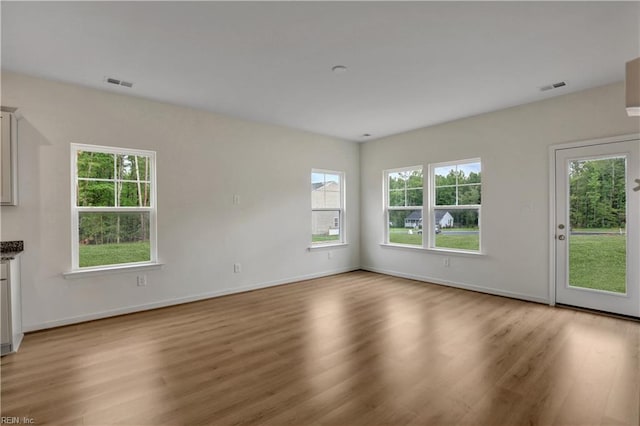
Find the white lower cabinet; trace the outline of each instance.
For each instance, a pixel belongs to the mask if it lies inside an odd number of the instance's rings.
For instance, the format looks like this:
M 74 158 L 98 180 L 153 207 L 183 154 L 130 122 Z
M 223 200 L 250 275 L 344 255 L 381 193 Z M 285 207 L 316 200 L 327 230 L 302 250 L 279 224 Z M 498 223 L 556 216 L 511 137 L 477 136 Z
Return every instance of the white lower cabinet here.
M 22 328 L 21 311 L 20 276 L 20 269 L 19 258 L 8 260 L 2 260 L 0 264 L 0 320 L 1 342 L 0 351 L 1 355 L 17 351 L 23 338 Z

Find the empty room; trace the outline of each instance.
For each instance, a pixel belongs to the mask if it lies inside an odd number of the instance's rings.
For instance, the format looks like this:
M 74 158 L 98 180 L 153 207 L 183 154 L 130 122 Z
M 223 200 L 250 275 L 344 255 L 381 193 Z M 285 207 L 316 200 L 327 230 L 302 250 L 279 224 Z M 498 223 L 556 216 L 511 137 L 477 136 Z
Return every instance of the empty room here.
M 0 424 L 115 425 L 640 425 L 640 2 L 557 2 L 123 1 L 1 1 L 1 87 L 0 216 L 1 292 Z

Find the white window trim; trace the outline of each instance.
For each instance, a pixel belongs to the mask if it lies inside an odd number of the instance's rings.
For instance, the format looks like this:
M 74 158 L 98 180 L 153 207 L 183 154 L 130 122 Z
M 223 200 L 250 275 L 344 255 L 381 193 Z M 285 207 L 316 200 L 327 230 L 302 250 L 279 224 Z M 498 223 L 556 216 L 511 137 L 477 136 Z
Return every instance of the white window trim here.
M 309 176 L 311 179 L 311 174 L 316 173 L 338 175 L 340 178 L 340 208 L 315 208 L 311 207 L 311 212 L 318 211 L 339 211 L 340 233 L 340 239 L 336 241 L 318 242 L 313 242 L 313 229 L 310 229 L 310 243 L 308 247 L 309 249 L 313 249 L 327 247 L 344 246 L 348 245 L 347 241 L 346 210 L 346 183 L 345 172 L 326 169 L 320 169 L 312 168 L 311 173 Z M 310 180 L 309 189 L 312 183 Z
M 91 267 L 62 273 L 65 279 L 72 279 L 105 275 L 113 273 L 134 272 L 162 269 L 164 267 L 164 263 L 158 263 L 147 262 L 143 263 L 133 263 L 112 265 L 101 267 Z
M 462 250 L 458 249 L 438 248 L 431 248 L 420 246 L 411 245 L 380 243 L 379 245 L 384 248 L 391 248 L 411 251 L 426 252 L 437 254 L 446 255 L 460 256 L 465 257 L 483 257 L 488 256 L 485 252 Z
M 307 247 L 308 250 L 311 251 L 326 249 L 337 248 L 342 247 L 346 247 L 350 244 L 346 243 L 339 243 L 329 242 L 327 243 L 318 243 L 315 245 Z
M 72 260 L 71 271 L 62 274 L 66 277 L 75 277 L 127 270 L 154 269 L 154 265 L 160 267 L 157 256 L 157 210 L 156 197 L 157 193 L 156 184 L 156 152 L 152 151 L 115 147 L 70 143 L 71 173 L 71 238 Z M 150 167 L 150 207 L 78 207 L 76 186 L 77 180 L 77 151 L 87 151 L 114 154 L 123 154 L 143 156 L 149 157 Z M 87 211 L 96 212 L 149 212 L 149 222 L 150 260 L 145 262 L 136 262 L 83 268 L 79 267 L 79 213 Z
M 410 166 L 391 169 L 387 169 L 383 171 L 383 212 L 384 224 L 383 241 L 381 245 L 397 247 L 402 247 L 414 249 L 423 249 L 426 240 L 424 232 L 424 195 L 426 191 L 426 180 L 424 174 L 424 165 L 416 165 L 414 166 Z M 423 206 L 409 206 L 405 207 L 397 206 L 389 206 L 389 179 L 388 181 L 389 174 L 401 172 L 414 171 L 418 169 L 422 170 L 423 176 Z M 393 210 L 421 210 L 422 212 L 423 224 L 422 245 L 418 246 L 419 245 L 392 243 L 389 240 L 389 212 Z
M 443 162 L 429 164 L 428 182 L 429 186 L 428 209 L 429 223 L 428 227 L 427 238 L 424 238 L 424 214 L 423 217 L 423 247 L 428 250 L 433 251 L 449 253 L 475 254 L 484 255 L 482 240 L 482 204 L 468 205 L 440 205 L 436 206 L 435 201 L 436 193 L 434 172 L 436 168 L 440 167 L 453 166 L 472 163 L 480 163 L 482 168 L 482 163 L 481 158 L 475 158 Z M 433 224 L 435 221 L 435 209 L 459 210 L 474 209 L 478 210 L 479 250 L 469 250 L 438 247 L 435 246 L 435 228 Z M 483 182 L 481 181 L 479 186 L 483 187 Z

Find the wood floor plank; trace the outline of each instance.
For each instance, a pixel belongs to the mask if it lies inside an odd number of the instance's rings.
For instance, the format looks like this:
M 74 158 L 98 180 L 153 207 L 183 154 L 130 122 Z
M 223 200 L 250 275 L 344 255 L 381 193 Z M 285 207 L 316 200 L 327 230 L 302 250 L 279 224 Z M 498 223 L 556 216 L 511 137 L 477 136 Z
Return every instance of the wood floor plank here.
M 359 271 L 350 273 L 28 334 L 19 353 L 3 357 L 0 363 L 1 416 L 33 417 L 35 424 L 104 425 L 220 425 L 243 424 L 302 425 L 640 425 L 640 322 L 557 308 L 367 272 Z

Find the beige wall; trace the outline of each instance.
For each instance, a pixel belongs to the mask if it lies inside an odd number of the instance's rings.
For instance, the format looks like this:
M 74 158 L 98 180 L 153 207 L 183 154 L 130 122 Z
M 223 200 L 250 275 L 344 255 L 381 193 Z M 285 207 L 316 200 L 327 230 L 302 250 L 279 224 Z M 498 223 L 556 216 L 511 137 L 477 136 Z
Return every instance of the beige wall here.
M 23 313 L 25 328 L 29 330 L 171 303 L 200 298 L 353 269 L 359 266 L 358 202 L 359 186 L 359 148 L 357 144 L 285 128 L 254 123 L 196 110 L 4 72 L 2 76 L 2 105 L 17 106 L 23 117 L 19 124 L 19 174 L 20 206 L 1 208 L 1 240 L 23 239 L 26 248 L 22 258 Z M 159 260 L 167 265 L 161 270 L 149 271 L 147 287 L 136 287 L 136 273 L 121 273 L 71 280 L 64 279 L 61 274 L 71 268 L 70 215 L 70 142 L 154 150 L 157 154 Z M 347 177 L 349 246 L 334 249 L 330 260 L 325 251 L 308 251 L 311 240 L 311 218 L 310 173 L 313 168 L 344 171 Z M 232 273 L 235 262 L 242 264 L 242 273 Z M 240 195 L 240 205 L 233 205 L 233 194 Z
M 19 107 L 24 118 L 20 121 L 19 207 L 1 207 L 1 240 L 24 239 L 26 247 L 22 260 L 23 311 L 26 330 L 31 330 L 353 269 L 361 265 L 369 269 L 539 301 L 548 301 L 549 183 L 548 146 L 559 143 L 640 132 L 640 120 L 625 115 L 623 83 L 615 84 L 410 132 L 360 145 L 280 127 L 247 122 L 201 111 L 2 72 L 2 105 Z M 148 286 L 136 287 L 136 273 L 122 273 L 66 281 L 61 274 L 71 268 L 69 143 L 81 143 L 155 150 L 158 157 L 158 240 L 160 261 L 167 263 L 162 270 L 148 272 Z M 450 266 L 445 268 L 442 253 L 382 247 L 384 220 L 382 205 L 382 171 L 386 169 L 479 157 L 483 163 L 483 256 L 450 255 Z M 314 168 L 346 172 L 348 246 L 336 248 L 309 251 L 311 224 L 310 171 Z M 233 274 L 233 263 L 242 263 L 242 273 Z M 233 205 L 233 194 L 240 195 L 240 205 Z
M 624 102 L 624 84 L 618 83 L 422 129 L 367 143 L 361 146 L 361 263 L 368 269 L 544 302 L 549 299 L 549 238 L 551 234 L 549 222 L 549 145 L 640 132 L 640 119 L 627 117 Z M 384 247 L 379 244 L 383 241 L 382 170 L 417 165 L 473 158 L 482 159 L 483 194 L 482 217 L 482 239 L 485 256 L 441 254 L 436 252 Z M 444 257 L 450 257 L 450 266 L 444 267 Z

